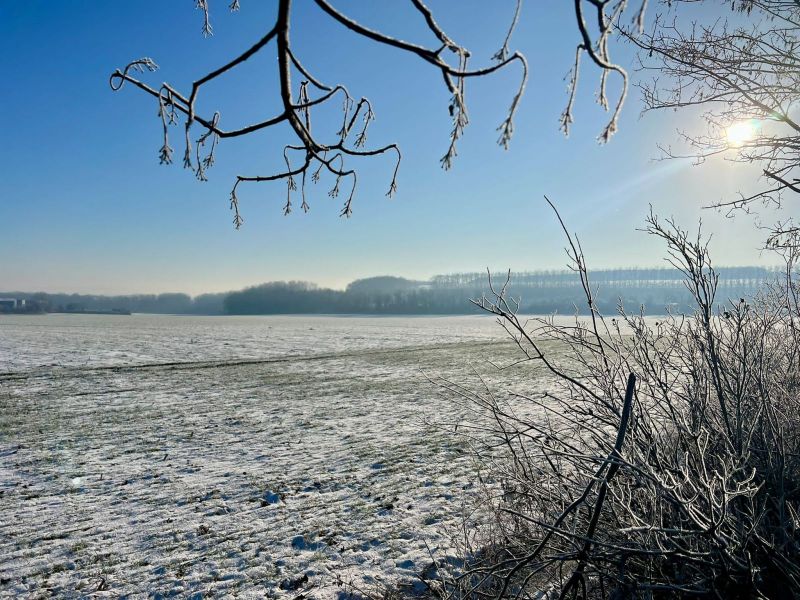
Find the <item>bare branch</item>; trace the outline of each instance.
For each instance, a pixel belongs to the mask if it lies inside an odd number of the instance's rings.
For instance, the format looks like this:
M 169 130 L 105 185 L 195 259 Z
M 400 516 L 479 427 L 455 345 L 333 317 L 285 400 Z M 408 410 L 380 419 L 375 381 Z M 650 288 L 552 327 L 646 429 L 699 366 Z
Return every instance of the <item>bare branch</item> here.
M 375 117 L 371 103 L 365 97 L 356 102 L 343 85 L 329 86 L 313 75 L 292 51 L 290 36 L 292 9 L 292 0 L 278 0 L 275 24 L 254 44 L 237 56 L 195 81 L 186 96 L 167 83 L 156 90 L 133 76 L 134 72 L 153 71 L 157 66 L 149 59 L 140 59 L 113 73 L 110 79 L 111 88 L 119 91 L 127 81 L 158 100 L 164 140 L 159 155 L 162 163 L 170 164 L 173 151 L 168 142 L 168 124 L 175 124 L 177 114 L 184 115 L 184 167 L 191 168 L 199 180 L 206 181 L 219 140 L 243 136 L 284 123 L 288 124 L 299 141 L 299 146 L 287 146 L 286 150 L 304 152 L 303 166 L 293 168 L 286 153 L 287 171 L 273 175 L 237 177 L 231 196 L 231 207 L 234 212 L 234 224 L 238 227 L 242 222 L 236 190 L 241 181 L 263 182 L 284 179 L 287 184 L 287 198 L 283 210 L 286 215 L 291 211 L 291 194 L 296 188 L 294 176 L 300 175 L 304 210 L 308 209 L 305 193 L 305 172 L 314 165 L 311 182 L 316 182 L 322 169 L 334 174 L 336 181 L 329 195 L 337 196 L 341 178 L 350 178 L 352 186 L 341 212 L 343 216 L 351 215 L 357 180 L 355 169 L 344 166 L 345 158 L 364 158 L 392 152 L 397 156 L 387 194 L 390 198 L 396 192 L 401 153 L 396 144 L 388 144 L 372 149 L 366 148 L 368 127 Z M 438 24 L 428 6 L 420 0 L 408 0 L 423 17 L 426 26 L 443 45 L 438 49 L 431 49 L 397 39 L 364 26 L 340 12 L 325 0 L 315 0 L 316 4 L 331 18 L 355 33 L 377 42 L 418 56 L 441 72 L 446 88 L 450 92 L 453 123 L 448 150 L 441 165 L 448 169 L 456 153 L 456 144 L 468 122 L 465 100 L 465 79 L 487 76 L 513 63 L 520 63 L 522 70 L 521 83 L 499 128 L 499 144 L 507 149 L 513 133 L 513 120 L 524 92 L 528 71 L 526 58 L 518 52 L 509 53 L 508 44 L 519 17 L 522 0 L 517 0 L 514 17 L 496 64 L 472 70 L 466 67 L 470 52 L 455 42 Z M 196 114 L 196 102 L 202 87 L 228 73 L 268 47 L 274 41 L 279 79 L 278 94 L 283 110 L 275 116 L 230 130 L 219 129 L 219 112 L 209 119 Z M 342 124 L 334 141 L 328 141 L 312 127 L 312 110 L 326 104 L 337 96 L 342 96 Z M 204 14 L 204 34 L 211 35 L 208 0 L 198 0 L 196 5 Z M 296 101 L 292 77 L 293 69 L 306 79 L 300 83 Z M 458 58 L 458 66 L 450 65 L 441 54 L 446 48 Z M 191 138 L 192 125 L 196 123 L 205 129 L 193 142 Z M 316 98 L 309 97 L 307 82 L 322 91 L 322 95 Z M 210 150 L 208 156 L 201 157 L 201 150 L 210 139 Z M 232 11 L 239 10 L 238 0 L 229 4 Z M 360 118 L 363 124 L 355 127 Z

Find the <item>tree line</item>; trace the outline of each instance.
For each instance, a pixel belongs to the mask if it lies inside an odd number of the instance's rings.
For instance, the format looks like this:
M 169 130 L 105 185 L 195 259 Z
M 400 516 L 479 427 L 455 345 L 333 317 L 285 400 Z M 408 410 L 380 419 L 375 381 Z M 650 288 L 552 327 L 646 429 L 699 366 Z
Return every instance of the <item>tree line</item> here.
M 145 294 L 112 296 L 88 294 L 5 292 L 0 292 L 0 297 L 6 297 L 26 300 L 26 312 L 73 312 L 96 311 L 125 311 L 139 313 L 166 314 L 186 314 L 207 315 L 223 313 L 223 303 L 226 293 L 204 294 L 193 297 L 183 293 Z
M 76 312 L 98 310 L 120 310 L 138 313 L 202 315 L 315 314 L 470 314 L 477 310 L 469 301 L 489 292 L 488 273 L 473 272 L 438 275 L 424 281 L 388 276 L 366 278 L 353 281 L 343 290 L 328 289 L 305 281 L 271 282 L 231 292 L 203 294 L 194 297 L 181 293 L 150 294 L 113 296 L 45 293 L 0 292 L 0 296 L 24 299 L 39 312 Z M 592 273 L 592 282 L 598 286 L 597 303 L 602 310 L 613 312 L 620 300 L 630 309 L 642 308 L 648 314 L 663 314 L 666 308 L 679 311 L 687 306 L 689 296 L 678 271 L 668 268 L 628 268 L 599 270 Z M 513 273 L 508 286 L 508 295 L 518 301 L 522 312 L 541 314 L 574 312 L 582 293 L 579 278 L 570 270 L 543 270 Z M 720 267 L 719 291 L 721 300 L 751 297 L 767 283 L 782 275 L 775 267 Z M 491 278 L 494 286 L 503 286 L 507 273 L 494 273 Z
M 305 282 L 276 282 L 259 285 L 228 294 L 223 302 L 225 314 L 301 314 L 305 313 L 358 314 L 467 314 L 477 311 L 468 299 L 478 299 L 490 291 L 487 273 L 439 274 L 424 282 L 395 277 L 378 277 L 353 281 L 344 291 L 321 288 Z M 614 312 L 620 299 L 629 309 L 638 310 L 642 307 L 648 314 L 662 314 L 668 309 L 682 311 L 689 305 L 690 296 L 678 271 L 670 268 L 636 269 L 638 268 L 598 270 L 592 273 L 592 281 L 598 286 L 597 303 L 601 310 Z M 580 280 L 574 272 L 565 270 L 513 273 L 508 284 L 508 295 L 520 303 L 520 311 L 534 314 L 573 313 L 580 302 L 582 292 Z M 751 297 L 766 284 L 780 276 L 778 269 L 759 267 L 728 267 L 719 269 L 720 276 L 719 289 L 721 300 Z M 492 274 L 493 285 L 500 286 L 505 282 L 507 274 Z

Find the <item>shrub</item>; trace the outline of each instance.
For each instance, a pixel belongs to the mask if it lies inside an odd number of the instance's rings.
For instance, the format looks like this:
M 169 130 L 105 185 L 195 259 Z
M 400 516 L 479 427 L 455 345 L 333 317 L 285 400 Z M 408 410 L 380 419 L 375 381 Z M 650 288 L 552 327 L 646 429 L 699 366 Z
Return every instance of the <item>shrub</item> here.
M 510 394 L 500 399 L 489 391 L 456 390 L 487 418 L 472 424 L 489 429 L 482 456 L 488 457 L 490 522 L 473 536 L 463 536 L 469 566 L 440 586 L 437 592 L 460 597 L 661 597 L 772 598 L 800 597 L 800 475 L 798 286 L 794 281 L 795 249 L 785 248 L 785 277 L 753 297 L 717 303 L 717 276 L 702 236 L 691 237 L 671 220 L 663 222 L 651 214 L 646 230 L 666 242 L 670 262 L 683 273 L 693 304 L 688 314 L 670 314 L 656 322 L 620 308 L 615 318 L 599 315 L 580 243 L 566 231 L 569 257 L 580 279 L 591 316 L 565 326 L 551 317 L 523 320 L 504 286 L 473 302 L 499 319 L 528 361 L 540 361 L 553 377 L 552 387 L 536 395 Z

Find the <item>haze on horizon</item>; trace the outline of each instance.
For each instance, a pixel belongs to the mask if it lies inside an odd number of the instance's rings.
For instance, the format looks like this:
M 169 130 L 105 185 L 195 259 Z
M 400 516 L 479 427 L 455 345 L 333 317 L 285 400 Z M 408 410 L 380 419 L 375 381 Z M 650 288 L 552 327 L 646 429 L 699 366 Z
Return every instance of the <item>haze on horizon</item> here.
M 268 171 L 281 166 L 276 133 L 222 142 L 209 182 L 201 183 L 179 165 L 159 166 L 160 124 L 152 101 L 131 88 L 113 94 L 108 87 L 108 74 L 136 57 L 151 56 L 162 68 L 149 76 L 153 84 L 166 80 L 182 87 L 259 37 L 272 11 L 270 3 L 250 3 L 245 14 L 217 10 L 213 38 L 199 36 L 201 15 L 183 3 L 136 3 L 94 3 L 83 8 L 35 1 L 0 5 L 0 32 L 6 87 L 1 103 L 6 119 L 0 183 L 0 233 L 6 258 L 0 261 L 0 289 L 109 294 L 179 292 L 193 294 L 233 290 L 268 281 L 303 280 L 338 289 L 355 279 L 383 274 L 424 280 L 435 274 L 464 271 L 560 269 L 564 267 L 563 239 L 543 194 L 556 202 L 569 226 L 580 236 L 591 268 L 662 265 L 663 247 L 638 231 L 650 206 L 690 228 L 702 216 L 717 265 L 761 265 L 772 259 L 759 253 L 762 236 L 749 216 L 729 217 L 700 208 L 754 185 L 753 169 L 721 159 L 694 168 L 689 160 L 657 161 L 657 144 L 677 144 L 676 129 L 701 126 L 685 112 L 640 115 L 636 89 L 632 89 L 618 132 L 606 147 L 595 142 L 607 116 L 591 99 L 596 77 L 586 76 L 569 140 L 558 131 L 558 118 L 566 101 L 564 77 L 574 57 L 570 6 L 550 1 L 535 19 L 522 18 L 513 42 L 530 60 L 531 77 L 517 117 L 515 134 L 508 152 L 496 147 L 497 128 L 518 82 L 512 69 L 469 85 L 470 121 L 451 171 L 439 169 L 451 125 L 437 73 L 420 68 L 415 58 L 354 38 L 309 5 L 298 5 L 296 19 L 306 21 L 293 38 L 306 63 L 372 100 L 377 118 L 370 130 L 371 142 L 398 142 L 404 153 L 395 199 L 384 197 L 392 161 L 380 158 L 360 163 L 361 179 L 351 219 L 338 218 L 339 202 L 326 197 L 327 187 L 311 188 L 311 212 L 282 216 L 285 187 L 281 182 L 246 186 L 239 195 L 246 223 L 238 232 L 231 226 L 227 200 L 233 175 L 243 170 Z M 221 110 L 223 122 L 233 125 L 273 111 L 264 105 L 275 79 L 249 76 L 273 67 L 259 56 L 206 93 L 201 102 L 203 111 Z M 498 50 L 486 45 L 501 37 L 513 7 L 489 11 L 475 0 L 460 14 L 450 15 L 446 27 L 484 58 Z M 342 7 L 367 24 L 390 26 L 396 34 L 413 40 L 421 31 L 409 7 L 342 2 Z M 332 42 L 321 53 L 313 41 L 323 35 Z M 619 49 L 617 59 L 624 63 L 626 48 Z M 482 19 L 463 18 L 478 11 Z

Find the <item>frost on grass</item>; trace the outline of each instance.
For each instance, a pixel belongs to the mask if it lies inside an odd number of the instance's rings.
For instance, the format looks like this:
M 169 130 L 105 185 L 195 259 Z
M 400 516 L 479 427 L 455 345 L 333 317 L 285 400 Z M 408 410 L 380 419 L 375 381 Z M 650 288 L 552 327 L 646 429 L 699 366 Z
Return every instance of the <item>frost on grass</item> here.
M 220 320 L 136 316 L 109 324 L 107 317 L 46 317 L 0 320 L 5 344 L 0 366 L 0 595 L 83 595 L 95 592 L 138 595 L 245 594 L 292 597 L 307 589 L 316 597 L 335 597 L 341 582 L 363 586 L 410 583 L 431 564 L 430 551 L 447 555 L 452 533 L 457 533 L 475 478 L 471 457 L 462 441 L 436 425 L 458 419 L 459 407 L 428 383 L 419 368 L 458 378 L 469 375 L 469 364 L 496 354 L 496 340 L 503 337 L 489 319 L 290 319 Z

